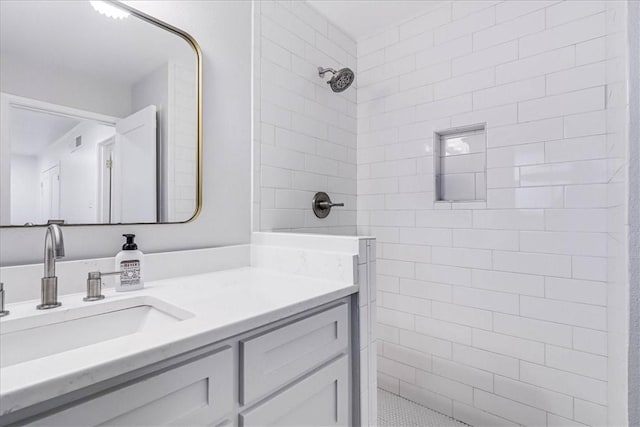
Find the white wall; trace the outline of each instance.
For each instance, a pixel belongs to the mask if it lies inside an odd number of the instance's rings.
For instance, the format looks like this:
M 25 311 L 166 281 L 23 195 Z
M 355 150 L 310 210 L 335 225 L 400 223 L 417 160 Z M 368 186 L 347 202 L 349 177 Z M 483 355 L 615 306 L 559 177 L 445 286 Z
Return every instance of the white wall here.
M 63 228 L 65 239 L 67 259 L 81 259 L 114 255 L 121 247 L 122 233 L 136 232 L 141 251 L 150 252 L 217 246 L 250 242 L 250 189 L 251 35 L 251 4 L 247 2 L 225 1 L 212 2 L 192 1 L 152 1 L 131 3 L 143 11 L 190 33 L 199 43 L 203 53 L 203 156 L 204 165 L 203 210 L 199 217 L 190 224 L 129 226 L 85 226 Z M 45 229 L 11 229 L 1 228 L 0 233 L 0 258 L 2 265 L 42 262 L 42 251 Z M 10 292 L 11 283 L 5 283 L 6 289 Z
M 34 99 L 87 111 L 118 117 L 125 117 L 131 113 L 131 91 L 128 85 L 92 78 L 64 69 L 60 69 L 48 64 L 36 63 L 14 55 L 2 54 L 0 59 L 0 91 L 10 94 Z
M 342 93 L 334 93 L 326 83 L 331 73 L 321 79 L 318 75 L 318 66 L 336 68 L 349 67 L 356 71 L 356 43 L 305 2 L 278 2 L 270 0 L 255 2 L 255 40 L 256 48 L 254 86 L 254 178 L 254 229 L 264 231 L 279 230 L 339 234 L 355 234 L 356 216 L 356 84 Z M 334 202 L 345 202 L 345 208 L 335 208 L 327 218 L 321 220 L 315 217 L 311 209 L 311 200 L 317 191 L 327 192 Z
M 38 166 L 36 178 L 39 182 L 41 173 L 57 165 L 60 169 L 60 218 L 71 224 L 94 223 L 99 221 L 97 209 L 99 164 L 98 144 L 116 135 L 114 127 L 97 124 L 89 121 L 85 121 L 76 126 L 56 141 L 52 142 L 38 158 Z M 41 223 L 53 218 L 39 218 L 38 214 L 32 218 L 30 222 Z M 74 146 L 76 137 L 82 137 L 82 145 L 75 150 Z M 15 222 L 12 216 L 12 224 L 20 224 L 20 222 Z M 20 193 L 16 193 L 18 199 Z
M 10 206 L 11 208 L 11 224 L 21 225 L 30 222 L 36 222 L 38 218 L 40 209 L 39 201 L 40 189 L 38 162 L 37 156 L 15 155 L 10 155 L 11 159 L 11 184 L 10 195 L 13 195 Z
M 625 11 L 608 12 L 604 1 L 457 1 L 434 4 L 433 10 L 358 42 L 358 233 L 376 235 L 378 242 L 379 385 L 473 425 L 607 425 L 607 405 L 621 396 L 608 390 L 608 352 L 623 352 L 623 347 L 608 348 L 607 286 L 608 122 L 621 114 L 607 108 L 607 56 L 625 44 L 606 33 L 620 31 Z M 486 122 L 487 134 L 487 203 L 434 203 L 433 168 L 433 131 Z

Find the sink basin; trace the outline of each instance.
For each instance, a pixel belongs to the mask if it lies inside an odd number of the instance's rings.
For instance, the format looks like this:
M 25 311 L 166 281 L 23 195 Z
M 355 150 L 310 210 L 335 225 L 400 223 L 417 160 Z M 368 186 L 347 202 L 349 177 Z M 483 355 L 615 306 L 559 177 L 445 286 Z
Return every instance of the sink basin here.
M 3 319 L 0 325 L 0 369 L 9 366 L 134 334 L 161 330 L 169 325 L 194 316 L 190 313 L 153 297 L 137 297 L 107 302 L 26 317 L 13 319 Z

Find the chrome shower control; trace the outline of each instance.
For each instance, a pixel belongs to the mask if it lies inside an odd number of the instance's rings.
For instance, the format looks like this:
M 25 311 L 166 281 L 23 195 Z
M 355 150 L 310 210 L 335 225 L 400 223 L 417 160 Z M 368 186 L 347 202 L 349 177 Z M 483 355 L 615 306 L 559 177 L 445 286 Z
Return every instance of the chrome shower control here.
M 345 203 L 332 203 L 330 198 L 327 193 L 323 192 L 319 192 L 315 194 L 312 200 L 312 208 L 315 215 L 319 218 L 326 218 L 329 214 L 332 207 L 343 207 Z

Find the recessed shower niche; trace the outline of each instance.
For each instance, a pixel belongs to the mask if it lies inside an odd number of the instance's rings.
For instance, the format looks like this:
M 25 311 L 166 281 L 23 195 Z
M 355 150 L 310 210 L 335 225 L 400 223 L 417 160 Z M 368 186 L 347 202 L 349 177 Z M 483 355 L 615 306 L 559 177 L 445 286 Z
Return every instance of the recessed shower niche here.
M 434 136 L 435 187 L 436 201 L 454 202 L 459 201 L 486 201 L 486 129 L 484 124 L 475 125 L 436 132 Z

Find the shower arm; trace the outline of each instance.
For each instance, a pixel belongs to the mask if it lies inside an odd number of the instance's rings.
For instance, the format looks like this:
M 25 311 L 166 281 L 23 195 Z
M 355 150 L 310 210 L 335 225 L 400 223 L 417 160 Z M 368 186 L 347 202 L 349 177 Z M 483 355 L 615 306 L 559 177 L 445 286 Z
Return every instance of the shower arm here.
M 335 69 L 329 68 L 318 67 L 318 72 L 320 77 L 324 77 L 325 73 L 330 72 L 335 75 L 337 72 Z

